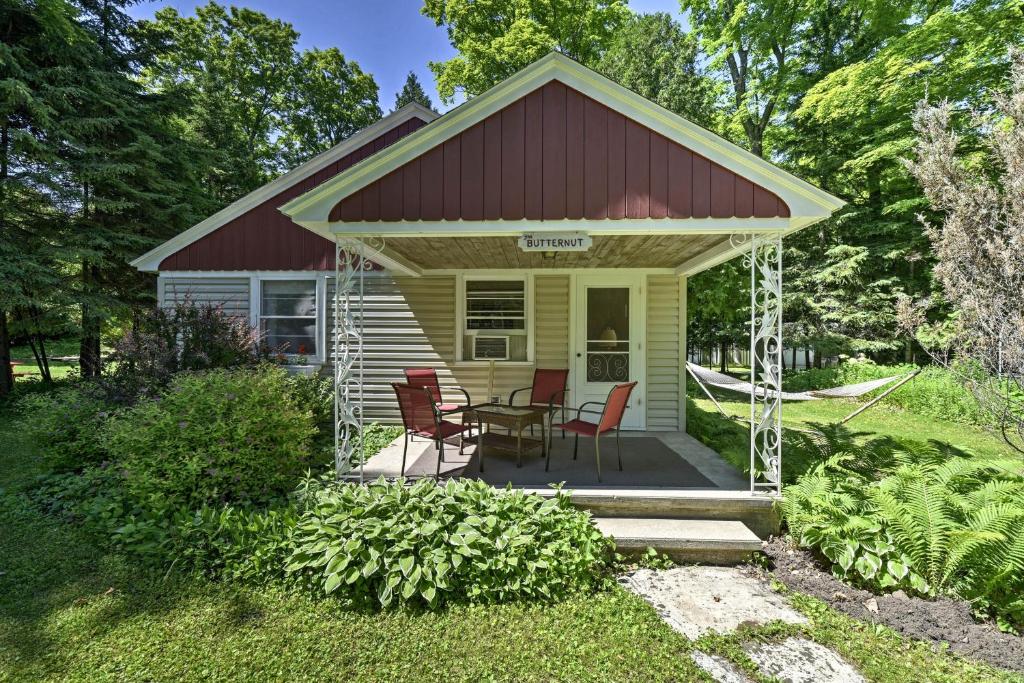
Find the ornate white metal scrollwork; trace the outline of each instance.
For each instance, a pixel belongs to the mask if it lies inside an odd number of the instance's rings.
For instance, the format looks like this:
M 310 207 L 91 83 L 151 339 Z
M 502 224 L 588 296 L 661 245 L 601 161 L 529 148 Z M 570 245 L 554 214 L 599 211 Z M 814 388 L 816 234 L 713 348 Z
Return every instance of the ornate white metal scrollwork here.
M 752 387 L 750 424 L 751 490 L 781 493 L 782 426 L 781 418 L 782 360 L 782 236 L 754 235 L 751 240 L 749 252 L 744 263 L 750 268 L 751 284 L 751 381 Z
M 587 352 L 587 382 L 623 382 L 628 381 L 629 371 L 629 352 Z
M 361 241 L 344 244 L 340 238 L 335 239 L 335 284 L 333 302 L 333 341 L 335 452 L 336 475 L 339 479 L 352 472 L 354 463 L 358 462 L 359 482 L 363 483 L 363 465 L 365 458 L 363 447 L 363 329 L 364 273 L 375 266 L 365 257 L 366 245 Z

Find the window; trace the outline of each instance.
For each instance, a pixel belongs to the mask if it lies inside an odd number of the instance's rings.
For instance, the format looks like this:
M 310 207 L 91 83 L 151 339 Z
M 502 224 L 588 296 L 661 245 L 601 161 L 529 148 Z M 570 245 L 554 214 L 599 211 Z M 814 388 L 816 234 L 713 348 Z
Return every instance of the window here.
M 264 342 L 272 352 L 311 356 L 317 356 L 317 305 L 316 282 L 312 280 L 263 280 L 261 284 L 260 328 L 264 335 Z
M 516 279 L 467 279 L 464 284 L 464 309 L 462 360 L 497 360 L 528 361 L 528 321 L 526 280 L 522 278 Z

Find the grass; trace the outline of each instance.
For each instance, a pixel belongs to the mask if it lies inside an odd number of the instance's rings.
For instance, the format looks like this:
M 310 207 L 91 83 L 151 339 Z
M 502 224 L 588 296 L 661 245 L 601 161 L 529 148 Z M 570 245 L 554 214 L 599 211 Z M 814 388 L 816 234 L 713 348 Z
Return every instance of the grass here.
M 939 420 L 889 406 L 883 402 L 876 405 L 847 423 L 848 428 L 865 440 L 873 437 L 888 436 L 924 441 L 938 441 L 982 457 L 1016 455 L 997 433 L 976 426 Z M 690 433 L 721 454 L 741 471 L 746 471 L 749 466 L 749 438 L 746 423 L 725 421 L 712 403 L 691 382 L 688 424 Z M 806 428 L 814 424 L 835 424 L 854 411 L 860 403 L 853 401 L 831 399 L 821 401 L 785 402 L 782 411 L 784 427 Z M 720 393 L 715 397 L 726 413 L 749 420 L 750 402 Z
M 77 356 L 79 352 L 79 341 L 75 339 L 48 340 L 45 347 L 49 361 L 50 373 L 55 380 L 77 372 L 79 362 L 54 360 L 54 357 Z M 25 373 L 24 377 L 16 378 L 16 381 L 39 379 L 41 375 L 31 348 L 27 345 L 20 345 L 11 347 L 11 356 L 12 360 L 24 363 L 14 369 L 16 373 Z M 109 353 L 110 349 L 103 346 L 102 350 L 104 354 Z
M 665 625 L 646 603 L 619 588 L 550 605 L 456 606 L 438 613 L 347 611 L 335 603 L 283 588 L 235 586 L 142 571 L 127 558 L 107 551 L 78 527 L 40 513 L 28 503 L 23 491 L 42 473 L 39 459 L 7 414 L 0 418 L 0 557 L 0 681 L 205 680 L 488 681 L 706 681 L 688 657 L 695 645 Z M 696 645 L 751 667 L 740 646 L 747 639 L 775 640 L 800 633 L 837 649 L 874 681 L 1009 681 L 1021 679 L 903 639 L 888 629 L 871 627 L 839 615 L 813 599 L 794 595 L 794 604 L 812 620 L 806 627 L 770 625 L 727 636 L 705 636 Z

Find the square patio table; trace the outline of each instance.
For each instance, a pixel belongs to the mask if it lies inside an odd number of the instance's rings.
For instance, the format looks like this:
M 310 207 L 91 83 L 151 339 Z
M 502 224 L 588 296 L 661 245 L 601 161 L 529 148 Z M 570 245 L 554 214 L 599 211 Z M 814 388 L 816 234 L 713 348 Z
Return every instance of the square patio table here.
M 491 403 L 472 406 L 468 409 L 469 419 L 478 423 L 479 472 L 484 472 L 484 452 L 486 447 L 513 452 L 517 454 L 517 467 L 522 467 L 522 456 L 525 451 L 540 448 L 542 456 L 546 455 L 545 420 L 547 410 L 534 408 Z M 523 437 L 523 430 L 530 425 L 540 425 L 541 438 Z M 483 429 L 483 425 L 504 427 L 513 431 L 515 435 L 494 433 Z

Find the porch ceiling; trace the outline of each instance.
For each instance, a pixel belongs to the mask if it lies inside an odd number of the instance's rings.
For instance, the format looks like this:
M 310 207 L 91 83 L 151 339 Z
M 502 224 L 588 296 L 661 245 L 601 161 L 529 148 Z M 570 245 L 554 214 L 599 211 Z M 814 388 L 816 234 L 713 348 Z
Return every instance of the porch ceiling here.
M 387 250 L 424 269 L 505 269 L 528 268 L 674 268 L 729 240 L 727 235 L 642 235 L 620 236 L 595 235 L 590 250 L 575 252 L 550 252 L 550 259 L 542 252 L 523 252 L 514 237 L 387 237 Z

